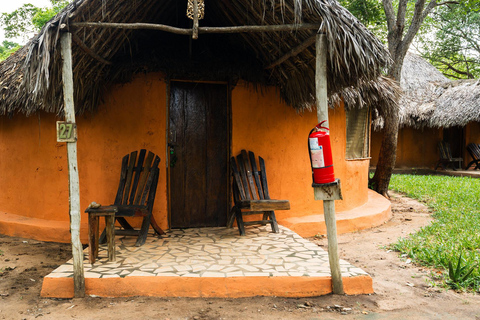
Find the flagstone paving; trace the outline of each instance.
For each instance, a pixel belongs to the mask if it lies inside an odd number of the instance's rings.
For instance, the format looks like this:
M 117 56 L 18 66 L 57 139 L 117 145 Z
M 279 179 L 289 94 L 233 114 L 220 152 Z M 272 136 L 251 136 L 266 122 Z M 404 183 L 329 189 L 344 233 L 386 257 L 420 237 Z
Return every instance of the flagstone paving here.
M 279 233 L 272 233 L 269 227 L 247 227 L 245 236 L 239 236 L 237 228 L 198 228 L 169 230 L 166 235 L 159 237 L 151 235 L 143 246 L 135 247 L 135 237 L 116 237 L 116 261 L 108 262 L 106 245 L 100 245 L 98 259 L 93 265 L 88 263 L 88 247 L 84 252 L 84 264 L 85 278 L 124 278 L 136 276 L 157 277 L 213 277 L 217 278 L 228 277 L 289 277 L 330 277 L 330 272 L 327 252 L 308 240 L 304 239 L 292 231 L 282 226 Z M 340 259 L 342 277 L 351 277 L 367 275 L 363 270 Z M 73 261 L 69 260 L 46 277 L 73 277 Z

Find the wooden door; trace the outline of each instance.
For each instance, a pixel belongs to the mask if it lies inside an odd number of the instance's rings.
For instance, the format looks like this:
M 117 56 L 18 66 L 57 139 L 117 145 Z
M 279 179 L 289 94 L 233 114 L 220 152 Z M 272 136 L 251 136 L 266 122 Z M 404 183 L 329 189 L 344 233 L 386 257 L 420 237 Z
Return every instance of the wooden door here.
M 443 141 L 448 142 L 450 146 L 452 155 L 453 158 L 463 157 L 463 146 L 465 145 L 464 140 L 464 127 L 454 126 L 452 127 L 443 129 Z
M 224 84 L 217 84 L 182 82 L 171 82 L 170 93 L 169 134 L 170 172 L 170 227 L 176 228 L 219 226 L 226 226 L 229 202 L 228 198 L 229 186 L 228 166 L 229 150 L 228 87 Z

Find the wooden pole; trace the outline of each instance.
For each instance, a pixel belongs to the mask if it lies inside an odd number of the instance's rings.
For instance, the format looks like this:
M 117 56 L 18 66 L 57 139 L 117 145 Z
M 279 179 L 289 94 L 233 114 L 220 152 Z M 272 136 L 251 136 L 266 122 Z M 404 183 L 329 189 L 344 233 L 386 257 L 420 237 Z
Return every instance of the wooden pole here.
M 69 192 L 70 224 L 73 261 L 74 281 L 74 293 L 75 297 L 85 297 L 85 284 L 83 262 L 83 248 L 80 239 L 80 221 L 81 223 L 80 210 L 79 179 L 77 161 L 77 147 L 76 142 L 67 142 L 67 149 L 69 180 Z M 73 82 L 72 59 L 71 49 L 72 37 L 70 33 L 64 32 L 61 36 L 61 54 L 63 62 L 62 69 L 65 120 L 75 124 L 75 115 L 73 95 Z
M 261 32 L 299 31 L 304 30 L 318 30 L 321 24 L 304 23 L 302 24 L 267 25 L 250 25 L 242 26 L 220 27 L 198 27 L 198 33 L 238 33 Z M 73 22 L 68 25 L 64 24 L 61 25 L 61 29 L 74 28 L 79 28 L 83 27 L 88 28 L 112 28 L 136 30 L 142 29 L 145 30 L 158 30 L 178 34 L 191 36 L 193 33 L 193 28 L 191 29 L 174 27 L 160 24 L 144 23 L 119 23 L 97 22 Z
M 194 0 L 193 5 L 193 19 L 192 38 L 194 39 L 198 39 L 199 18 L 198 1 L 198 0 Z
M 326 120 L 323 126 L 329 128 L 328 115 L 328 103 L 327 80 L 327 43 L 325 34 L 317 34 L 316 39 L 316 75 L 315 73 L 316 88 L 317 117 L 319 123 L 320 122 Z
M 323 200 L 324 213 L 327 230 L 328 250 L 329 261 L 332 279 L 333 294 L 344 294 L 343 284 L 339 260 L 335 211 L 335 207 L 334 200 L 326 196 Z M 316 72 L 315 76 L 316 86 L 317 118 L 319 123 L 325 120 L 324 126 L 329 128 L 328 115 L 327 77 L 327 43 L 325 34 L 317 34 L 316 43 Z M 338 188 L 340 188 L 340 184 L 338 182 Z

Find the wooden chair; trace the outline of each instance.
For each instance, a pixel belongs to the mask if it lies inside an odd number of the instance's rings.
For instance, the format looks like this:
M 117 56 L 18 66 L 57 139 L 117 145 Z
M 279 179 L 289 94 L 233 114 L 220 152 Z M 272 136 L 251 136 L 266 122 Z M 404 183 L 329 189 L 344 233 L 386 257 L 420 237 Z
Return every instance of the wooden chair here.
M 89 239 L 90 249 L 97 253 L 98 243 L 98 216 L 107 216 L 108 213 L 114 212 L 114 218 L 121 225 L 121 230 L 109 230 L 115 234 L 137 236 L 136 246 L 140 246 L 145 243 L 149 227 L 151 224 L 157 234 L 165 234 L 163 230 L 158 226 L 152 214 L 159 174 L 159 168 L 160 158 L 151 152 L 145 157 L 147 151 L 143 149 L 139 152 L 135 151 L 123 157 L 122 162 L 120 180 L 114 204 L 109 206 L 90 207 L 85 210 L 89 215 Z M 130 217 L 143 217 L 142 225 L 140 229 L 134 229 L 126 219 Z M 105 230 L 100 238 L 100 242 L 105 238 Z M 115 223 L 111 223 L 112 229 Z
M 466 168 L 467 171 L 470 167 L 470 166 L 474 165 L 474 170 L 480 169 L 480 145 L 472 143 L 470 143 L 469 145 L 468 143 L 467 149 L 468 153 L 469 153 L 473 160 L 470 162 L 468 164 Z
M 233 187 L 234 205 L 231 210 L 228 222 L 227 227 L 231 228 L 236 218 L 240 235 L 245 235 L 245 225 L 250 225 L 259 224 L 263 225 L 270 224 L 273 232 L 277 233 L 279 230 L 275 215 L 274 210 L 290 210 L 290 205 L 288 200 L 272 200 L 269 195 L 264 158 L 258 157 L 260 170 L 257 170 L 257 165 L 254 153 L 243 150 L 238 156 L 236 160 L 233 156 L 230 163 L 233 177 Z M 253 214 L 263 214 L 263 220 L 243 222 L 243 215 L 251 215 Z
M 439 166 L 441 166 L 445 171 L 450 165 L 455 172 L 456 169 L 455 164 L 458 163 L 461 170 L 462 166 L 463 158 L 453 158 L 451 152 L 450 146 L 447 142 L 443 141 L 442 141 L 438 143 L 438 146 L 440 154 L 440 158 L 435 168 L 436 171 Z

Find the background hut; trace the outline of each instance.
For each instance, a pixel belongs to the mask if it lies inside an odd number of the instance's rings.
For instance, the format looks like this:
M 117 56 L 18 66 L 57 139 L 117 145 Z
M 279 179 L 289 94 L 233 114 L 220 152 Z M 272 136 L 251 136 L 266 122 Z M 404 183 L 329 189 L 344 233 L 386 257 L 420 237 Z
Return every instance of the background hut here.
M 450 80 L 424 59 L 410 52 L 406 57 L 402 71 L 401 86 L 403 92 L 400 102 L 400 126 L 398 142 L 396 167 L 411 168 L 415 167 L 434 168 L 439 158 L 438 143 L 443 140 L 449 143 L 454 157 L 463 157 L 465 166 L 470 160 L 466 148 L 469 143 L 480 143 L 480 80 Z M 372 165 L 376 164 L 381 141 L 379 134 L 373 133 L 372 138 Z
M 397 87 L 380 73 L 390 63 L 389 55 L 381 43 L 345 9 L 332 0 L 258 1 L 207 1 L 197 40 L 192 40 L 192 21 L 186 17 L 187 1 L 76 0 L 44 26 L 41 32 L 15 54 L 0 64 L 0 155 L 0 233 L 46 240 L 68 241 L 68 197 L 65 146 L 55 142 L 55 121 L 63 117 L 61 63 L 59 38 L 62 32 L 71 32 L 73 39 L 74 100 L 77 116 L 81 207 L 85 208 L 92 200 L 106 205 L 114 200 L 121 157 L 132 150 L 147 148 L 163 159 L 154 213 L 162 228 L 177 227 L 224 225 L 230 204 L 228 158 L 243 149 L 251 149 L 266 159 L 272 195 L 291 200 L 292 211 L 277 215 L 279 222 L 295 227 L 303 223 L 311 226 L 310 233 L 321 231 L 321 206 L 312 199 L 310 168 L 306 144 L 307 133 L 316 123 L 316 114 L 309 112 L 315 102 L 315 37 L 318 31 L 326 34 L 327 42 L 327 78 L 331 104 L 330 117 L 336 175 L 343 180 L 344 200 L 339 203 L 338 210 L 348 213 L 374 201 L 372 216 L 381 215 L 373 223 L 380 223 L 388 214 L 389 206 L 368 192 L 368 112 L 359 115 L 341 108 L 343 100 L 348 108 L 375 103 L 376 107 L 388 108 L 396 104 Z M 180 134 L 180 130 L 196 137 L 202 135 L 200 143 L 185 144 L 181 156 L 185 168 L 195 167 L 204 181 L 219 181 L 217 189 L 202 188 L 202 193 L 194 188 L 173 189 L 171 181 L 192 181 L 187 171 L 176 174 L 170 156 Z M 208 220 L 194 220 L 206 213 L 175 212 L 178 201 L 189 201 L 195 207 L 208 208 L 203 201 L 220 197 L 221 206 Z M 346 156 L 348 140 L 361 140 L 361 156 Z M 209 33 L 219 27 L 234 28 L 234 33 Z M 244 26 L 259 26 L 263 31 L 241 31 Z M 348 134 L 347 117 L 353 133 Z M 181 216 L 196 215 L 192 221 Z M 210 176 L 213 168 L 217 168 L 217 175 Z M 200 102 L 192 106 L 190 99 Z

